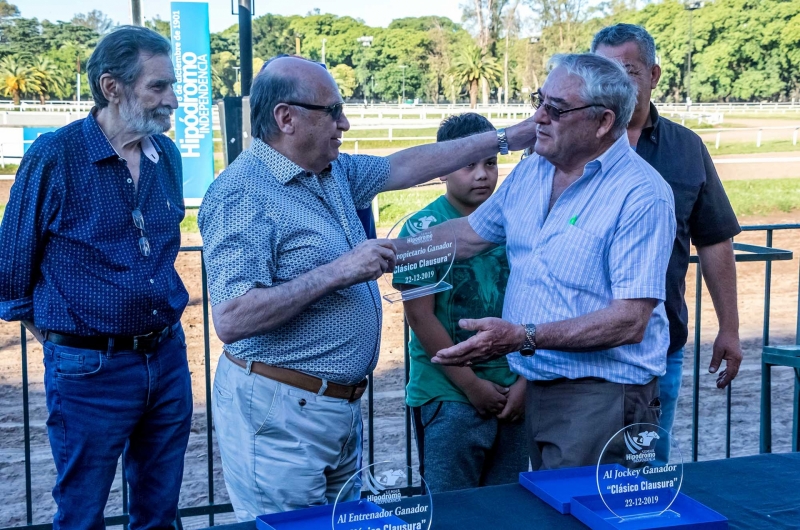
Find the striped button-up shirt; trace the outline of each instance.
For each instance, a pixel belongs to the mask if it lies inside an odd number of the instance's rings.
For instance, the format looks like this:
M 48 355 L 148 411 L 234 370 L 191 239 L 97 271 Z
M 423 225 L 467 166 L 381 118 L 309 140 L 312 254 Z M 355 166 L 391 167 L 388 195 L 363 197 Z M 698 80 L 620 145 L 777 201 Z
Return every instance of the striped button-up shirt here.
M 661 176 L 629 147 L 627 135 L 623 135 L 611 148 L 585 166 L 584 173 L 564 191 L 548 213 L 556 167 L 536 154 L 520 163 L 494 195 L 469 217 L 470 225 L 480 237 L 497 244 L 505 244 L 511 269 L 503 310 L 503 318 L 511 322 L 540 324 L 578 317 L 608 307 L 613 299 L 665 299 L 665 275 L 676 231 L 672 192 Z M 521 357 L 517 352 L 508 356 L 512 369 L 530 380 L 595 377 L 618 383 L 643 384 L 664 373 L 669 339 L 668 323 L 663 304 L 659 303 L 652 314 L 642 342 L 598 351 L 579 353 L 540 349 L 533 358 Z

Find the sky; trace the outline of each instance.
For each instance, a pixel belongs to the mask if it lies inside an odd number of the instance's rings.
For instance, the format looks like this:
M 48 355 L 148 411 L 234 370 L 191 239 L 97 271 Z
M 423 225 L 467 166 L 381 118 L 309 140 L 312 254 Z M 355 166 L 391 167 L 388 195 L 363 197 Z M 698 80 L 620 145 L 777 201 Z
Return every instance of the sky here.
M 255 17 L 268 13 L 284 15 L 304 15 L 318 7 L 321 12 L 363 19 L 367 25 L 375 27 L 385 27 L 395 18 L 411 17 L 431 15 L 446 16 L 457 22 L 462 18 L 460 4 L 465 0 L 280 0 L 255 0 Z M 130 23 L 130 0 L 8 0 L 18 7 L 22 16 L 28 18 L 46 19 L 52 21 L 61 20 L 68 21 L 77 13 L 85 13 L 95 9 L 101 11 L 118 23 Z M 215 33 L 238 23 L 238 17 L 231 14 L 231 0 L 209 0 L 210 30 Z M 141 0 L 143 19 L 149 19 L 159 15 L 162 19 L 169 19 L 170 0 Z

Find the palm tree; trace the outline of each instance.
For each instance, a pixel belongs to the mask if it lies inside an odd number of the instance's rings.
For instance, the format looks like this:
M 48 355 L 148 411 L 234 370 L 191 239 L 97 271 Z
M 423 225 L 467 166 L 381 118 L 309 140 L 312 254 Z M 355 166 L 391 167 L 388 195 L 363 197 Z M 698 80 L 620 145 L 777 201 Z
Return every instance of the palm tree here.
M 455 77 L 457 82 L 468 87 L 470 98 L 470 108 L 476 108 L 477 104 L 478 91 L 481 80 L 485 80 L 490 84 L 497 84 L 502 72 L 500 66 L 495 58 L 483 53 L 478 46 L 474 45 L 464 49 L 460 55 L 456 57 L 453 63 L 452 72 Z
M 44 105 L 46 97 L 51 94 L 59 97 L 63 97 L 66 91 L 67 79 L 63 72 L 53 61 L 46 57 L 38 57 L 34 62 L 30 70 L 31 70 L 33 81 L 31 91 L 39 95 L 40 104 Z
M 30 92 L 35 84 L 31 69 L 28 65 L 20 59 L 14 56 L 6 56 L 0 62 L 0 86 L 5 96 L 12 97 L 14 105 L 19 105 L 21 97 Z

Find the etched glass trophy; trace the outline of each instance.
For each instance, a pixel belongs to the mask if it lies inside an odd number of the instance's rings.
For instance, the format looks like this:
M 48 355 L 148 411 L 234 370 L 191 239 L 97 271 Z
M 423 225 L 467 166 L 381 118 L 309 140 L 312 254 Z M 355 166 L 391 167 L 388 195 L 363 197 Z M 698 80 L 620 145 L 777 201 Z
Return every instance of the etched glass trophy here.
M 596 472 L 597 487 L 603 502 L 613 515 L 623 521 L 653 517 L 680 517 L 670 508 L 678 496 L 683 481 L 683 461 L 679 447 L 669 433 L 657 425 L 648 423 L 636 423 L 628 426 L 618 431 L 605 445 L 598 462 Z M 670 449 L 669 461 L 663 461 L 656 457 L 656 445 L 659 440 L 669 440 Z
M 451 285 L 444 280 L 452 267 L 456 252 L 456 240 L 454 231 L 447 224 L 433 227 L 439 219 L 436 212 L 423 210 L 403 217 L 389 232 L 388 238 L 393 239 L 397 248 L 396 263 L 392 273 L 384 275 L 384 279 L 389 283 L 390 291 L 382 297 L 390 303 L 405 301 L 451 289 Z
M 432 504 L 430 491 L 421 476 L 404 465 L 399 465 L 388 462 L 381 462 L 363 468 L 354 474 L 342 488 L 334 504 L 332 519 L 332 530 L 383 530 L 387 529 L 410 530 L 430 530 L 432 518 Z

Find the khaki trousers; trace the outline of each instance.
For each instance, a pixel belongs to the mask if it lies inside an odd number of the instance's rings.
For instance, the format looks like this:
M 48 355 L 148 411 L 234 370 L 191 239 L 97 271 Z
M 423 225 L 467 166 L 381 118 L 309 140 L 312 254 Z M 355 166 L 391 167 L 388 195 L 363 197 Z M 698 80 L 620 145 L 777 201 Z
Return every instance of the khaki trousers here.
M 613 383 L 593 377 L 575 380 L 529 381 L 526 396 L 526 426 L 532 470 L 537 470 L 596 465 L 604 447 L 611 437 L 622 428 L 633 423 L 648 423 L 659 424 L 660 408 L 658 382 L 657 377 L 644 385 L 632 385 Z

